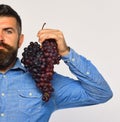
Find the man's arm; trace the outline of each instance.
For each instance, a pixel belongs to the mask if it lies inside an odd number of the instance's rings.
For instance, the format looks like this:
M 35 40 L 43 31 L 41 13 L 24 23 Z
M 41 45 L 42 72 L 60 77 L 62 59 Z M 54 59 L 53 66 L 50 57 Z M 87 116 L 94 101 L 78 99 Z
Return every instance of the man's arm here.
M 88 60 L 84 57 L 78 54 L 72 49 L 70 49 L 70 53 L 62 58 L 66 64 L 69 68 L 72 73 L 76 76 L 78 80 L 71 79 L 71 78 L 56 74 L 55 75 L 53 78 L 53 85 L 55 89 L 54 95 L 53 99 L 55 100 L 56 108 L 58 109 L 71 107 L 82 106 L 92 105 L 96 104 L 103 103 L 109 100 L 112 96 L 113 95 L 111 90 L 108 84 L 100 73 L 94 65 Z

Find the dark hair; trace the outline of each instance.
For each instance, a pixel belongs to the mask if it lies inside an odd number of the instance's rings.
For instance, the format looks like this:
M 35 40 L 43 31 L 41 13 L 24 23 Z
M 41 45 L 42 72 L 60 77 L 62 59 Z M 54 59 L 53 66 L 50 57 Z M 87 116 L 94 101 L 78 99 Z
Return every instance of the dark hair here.
M 0 16 L 14 17 L 16 19 L 18 27 L 18 33 L 21 34 L 22 28 L 22 24 L 21 19 L 17 12 L 8 5 L 2 4 L 0 4 Z

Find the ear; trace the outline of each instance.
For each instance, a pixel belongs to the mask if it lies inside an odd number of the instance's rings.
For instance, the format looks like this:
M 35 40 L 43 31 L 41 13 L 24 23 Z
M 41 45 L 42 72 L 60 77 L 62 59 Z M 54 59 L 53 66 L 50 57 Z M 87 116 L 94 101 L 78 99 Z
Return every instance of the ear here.
M 20 48 L 22 44 L 24 39 L 24 35 L 22 33 L 20 36 L 18 47 Z

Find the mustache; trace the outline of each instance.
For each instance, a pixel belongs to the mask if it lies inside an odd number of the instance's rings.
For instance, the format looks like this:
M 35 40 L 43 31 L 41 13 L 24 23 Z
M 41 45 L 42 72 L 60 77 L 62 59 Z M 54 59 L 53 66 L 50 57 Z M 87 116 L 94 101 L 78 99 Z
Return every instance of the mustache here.
M 13 48 L 7 44 L 3 43 L 5 42 L 0 41 L 0 46 L 1 46 L 9 50 L 9 49 Z

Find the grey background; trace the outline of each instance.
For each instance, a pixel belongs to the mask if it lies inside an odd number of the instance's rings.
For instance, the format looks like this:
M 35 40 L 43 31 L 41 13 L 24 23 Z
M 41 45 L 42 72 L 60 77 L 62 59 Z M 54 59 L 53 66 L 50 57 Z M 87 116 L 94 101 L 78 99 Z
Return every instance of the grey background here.
M 110 85 L 112 89 L 114 94 L 113 98 L 109 101 L 107 103 L 93 106 L 85 107 L 60 110 L 53 113 L 50 119 L 50 122 L 120 122 L 120 81 L 120 55 L 118 54 L 120 51 L 119 45 L 120 39 L 120 0 L 58 0 L 0 0 L 0 4 L 5 3 L 10 5 L 20 14 L 23 21 L 23 32 L 25 35 L 25 40 L 22 46 L 19 50 L 19 54 L 20 59 L 24 47 L 28 45 L 30 41 L 37 41 L 37 32 L 42 26 L 45 21 L 48 24 L 44 27 L 49 28 L 60 29 L 64 33 L 67 44 L 70 46 L 80 54 L 85 56 L 92 61 L 103 75 Z M 61 61 L 60 65 L 54 68 L 60 73 L 74 77 L 68 70 L 66 65 Z

